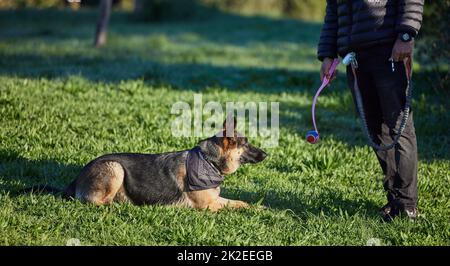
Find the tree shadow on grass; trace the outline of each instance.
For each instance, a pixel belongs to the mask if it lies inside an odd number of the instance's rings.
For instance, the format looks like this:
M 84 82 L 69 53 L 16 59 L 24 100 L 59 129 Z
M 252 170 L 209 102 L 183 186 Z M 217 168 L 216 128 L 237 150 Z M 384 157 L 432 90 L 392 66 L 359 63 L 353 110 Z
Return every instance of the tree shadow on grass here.
M 78 174 L 82 167 L 79 165 L 61 163 L 53 160 L 31 160 L 23 157 L 14 152 L 2 150 L 0 150 L 0 192 L 8 192 L 14 196 L 18 195 L 19 191 L 38 185 L 46 185 L 64 189 L 74 177 Z
M 221 66 L 203 63 L 166 63 L 155 61 L 131 58 L 125 56 L 105 57 L 73 55 L 49 56 L 22 53 L 13 55 L 1 55 L 0 60 L 0 75 L 5 75 L 26 78 L 66 79 L 72 76 L 80 76 L 92 82 L 101 82 L 113 85 L 130 80 L 142 80 L 150 85 L 160 85 L 179 90 L 190 90 L 196 92 L 202 91 L 207 87 L 225 88 L 232 91 L 245 91 L 269 94 L 284 92 L 298 92 L 310 90 L 318 84 L 319 77 L 316 71 L 296 70 L 291 70 L 280 68 Z
M 153 34 L 166 34 L 171 38 L 175 39 L 186 33 L 197 36 L 204 40 L 222 45 L 246 46 L 250 43 L 262 41 L 267 42 L 302 43 L 315 46 L 318 39 L 318 33 L 323 25 L 319 22 L 307 21 L 285 18 L 273 18 L 265 16 L 247 16 L 226 12 L 214 8 L 200 7 L 202 13 L 183 19 L 172 19 L 149 22 L 142 22 L 130 12 L 113 12 L 111 18 L 109 29 L 109 35 L 120 35 L 129 37 L 146 36 Z M 14 38 L 33 39 L 38 37 L 57 39 L 75 37 L 81 40 L 86 39 L 92 39 L 93 44 L 94 31 L 98 14 L 97 10 L 82 9 L 78 11 L 50 9 L 19 9 L 15 10 L 0 10 L 0 24 L 5 25 L 3 37 Z M 16 27 L 14 31 L 6 29 L 12 26 Z M 232 30 L 236 34 L 229 34 Z
M 371 200 L 361 199 L 354 200 L 346 199 L 340 191 L 331 189 L 324 189 L 318 194 L 311 199 L 311 195 L 302 195 L 301 193 L 279 192 L 272 190 L 267 191 L 263 194 L 251 191 L 246 191 L 238 189 L 221 188 L 221 195 L 226 198 L 243 200 L 250 203 L 255 203 L 259 201 L 263 198 L 262 205 L 268 208 L 282 211 L 285 210 L 290 210 L 296 215 L 302 218 L 307 218 L 308 214 L 318 215 L 323 214 L 327 216 L 339 216 L 344 214 L 351 216 L 358 214 L 366 215 L 372 218 L 377 218 L 379 206 Z
M 259 66 L 246 68 L 227 66 L 216 66 L 198 62 L 198 51 L 194 49 L 184 50 L 163 49 L 164 44 L 150 40 L 133 42 L 133 37 L 163 36 L 175 44 L 194 45 L 208 51 L 201 57 L 208 56 L 222 58 L 224 46 L 231 45 L 247 49 L 249 44 L 260 43 L 265 45 L 271 43 L 269 50 L 276 50 L 279 44 L 288 43 L 310 47 L 314 47 L 321 25 L 317 23 L 288 19 L 276 19 L 265 17 L 257 17 L 243 16 L 216 11 L 213 16 L 205 21 L 188 20 L 175 23 L 134 23 L 128 19 L 129 14 L 118 13 L 113 16 L 110 32 L 114 43 L 114 36 L 127 36 L 119 43 L 98 51 L 92 47 L 85 47 L 85 41 L 92 38 L 91 33 L 84 35 L 79 33 L 86 31 L 85 27 L 91 23 L 94 29 L 96 12 L 77 12 L 50 10 L 24 10 L 22 11 L 0 11 L 8 20 L 0 19 L 0 23 L 7 26 L 2 34 L 5 40 L 31 44 L 37 40 L 44 41 L 55 47 L 51 52 L 46 50 L 41 54 L 34 50 L 18 53 L 6 53 L 0 55 L 0 74 L 34 78 L 62 78 L 72 75 L 80 75 L 89 80 L 113 83 L 132 79 L 141 78 L 149 82 L 163 82 L 174 87 L 195 89 L 210 86 L 232 87 L 238 89 L 246 89 L 264 81 L 265 77 L 287 78 L 287 85 L 298 85 L 307 86 L 313 82 L 309 74 L 303 75 L 301 71 L 291 72 L 285 69 L 265 69 Z M 74 39 L 82 41 L 75 47 L 68 45 L 65 41 Z M 173 63 L 164 63 L 163 56 L 177 61 Z M 214 49 L 203 46 L 204 41 L 214 44 Z M 79 26 L 69 31 L 63 27 L 74 24 Z M 231 56 L 241 56 L 233 51 Z M 192 36 L 186 39 L 186 35 Z

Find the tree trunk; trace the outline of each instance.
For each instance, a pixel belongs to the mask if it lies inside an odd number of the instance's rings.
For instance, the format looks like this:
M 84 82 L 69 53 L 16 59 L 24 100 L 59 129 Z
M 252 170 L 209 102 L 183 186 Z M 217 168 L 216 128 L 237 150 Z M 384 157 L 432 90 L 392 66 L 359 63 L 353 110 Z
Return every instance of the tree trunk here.
M 111 12 L 112 0 L 101 0 L 100 4 L 100 8 L 99 11 L 100 11 L 96 29 L 95 38 L 95 44 L 94 42 L 95 47 L 100 47 L 105 45 L 106 44 L 107 36 L 107 30 L 109 22 L 110 14 Z

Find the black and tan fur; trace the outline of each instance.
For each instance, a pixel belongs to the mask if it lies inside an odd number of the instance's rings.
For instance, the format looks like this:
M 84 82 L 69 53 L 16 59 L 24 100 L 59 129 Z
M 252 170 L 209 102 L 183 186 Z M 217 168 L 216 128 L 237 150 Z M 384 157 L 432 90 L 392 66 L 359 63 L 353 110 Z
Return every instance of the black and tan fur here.
M 242 201 L 226 199 L 220 196 L 220 187 L 211 189 L 192 191 L 186 190 L 186 157 L 189 150 L 157 154 L 144 154 L 128 153 L 110 154 L 99 157 L 88 163 L 81 172 L 64 191 L 64 195 L 97 205 L 103 205 L 115 202 L 129 202 L 133 204 L 153 204 L 176 205 L 186 207 L 216 211 L 224 207 L 237 208 L 247 207 L 249 205 Z M 223 137 L 214 136 L 201 141 L 198 145 L 205 156 L 224 176 L 235 172 L 241 164 L 261 162 L 266 156 L 265 152 L 249 144 L 246 138 L 239 135 L 234 128 L 230 138 L 226 135 L 226 125 L 224 122 Z

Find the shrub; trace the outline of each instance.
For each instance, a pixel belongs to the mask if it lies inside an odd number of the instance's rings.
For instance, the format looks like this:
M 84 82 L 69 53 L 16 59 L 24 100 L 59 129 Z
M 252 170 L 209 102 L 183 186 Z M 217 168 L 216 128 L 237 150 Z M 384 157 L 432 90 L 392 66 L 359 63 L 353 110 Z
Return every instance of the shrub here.
M 199 10 L 198 1 L 194 0 L 140 0 L 135 9 L 135 18 L 139 20 L 150 21 L 163 21 L 180 20 L 184 20 L 192 18 L 196 16 Z
M 239 13 L 252 15 L 256 14 L 269 15 L 273 15 L 277 16 L 282 15 L 283 10 L 284 6 L 284 0 L 248 0 L 244 1 L 234 0 L 205 0 L 203 1 L 206 5 L 215 7 L 219 9 Z
M 310 0 L 244 0 L 246 1 L 238 0 L 204 0 L 203 2 L 221 9 L 240 13 L 249 14 L 284 16 L 295 18 L 308 19 L 321 20 L 324 15 L 326 5 L 326 1 Z
M 421 41 L 418 46 L 418 58 L 426 70 L 428 70 L 426 77 L 435 90 L 443 90 L 450 91 L 450 77 L 449 68 L 450 48 L 450 29 L 448 23 L 450 20 L 450 1 L 430 1 L 425 5 L 423 24 L 420 37 Z
M 322 20 L 325 14 L 326 5 L 326 1 L 308 0 L 285 0 L 284 9 L 283 13 L 287 16 L 296 18 L 307 19 L 318 20 Z

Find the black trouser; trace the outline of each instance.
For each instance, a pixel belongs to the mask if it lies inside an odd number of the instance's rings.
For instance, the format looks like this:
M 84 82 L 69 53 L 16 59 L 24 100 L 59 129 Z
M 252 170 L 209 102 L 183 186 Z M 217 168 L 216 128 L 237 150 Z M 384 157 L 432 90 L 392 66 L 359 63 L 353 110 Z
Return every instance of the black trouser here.
M 384 45 L 356 52 L 356 57 L 358 62 L 357 77 L 369 130 L 375 143 L 385 146 L 391 144 L 400 124 L 406 99 L 405 93 L 407 84 L 406 71 L 403 62 L 395 63 L 395 69 L 393 73 L 390 59 L 392 47 Z M 395 204 L 401 208 L 417 207 L 417 145 L 413 117 L 411 112 L 404 131 L 395 147 L 387 151 L 375 151 L 385 177 L 384 182 L 384 187 L 388 194 L 388 201 Z M 347 72 L 348 81 L 354 98 L 353 80 L 352 70 L 348 67 Z

